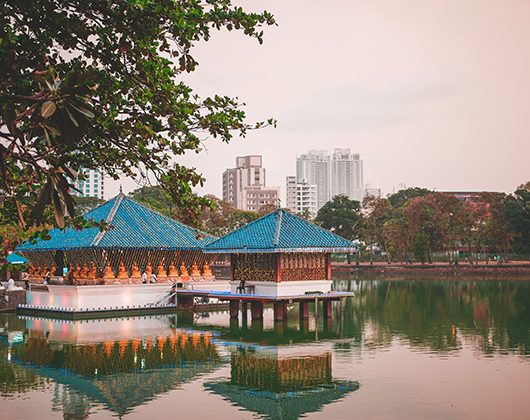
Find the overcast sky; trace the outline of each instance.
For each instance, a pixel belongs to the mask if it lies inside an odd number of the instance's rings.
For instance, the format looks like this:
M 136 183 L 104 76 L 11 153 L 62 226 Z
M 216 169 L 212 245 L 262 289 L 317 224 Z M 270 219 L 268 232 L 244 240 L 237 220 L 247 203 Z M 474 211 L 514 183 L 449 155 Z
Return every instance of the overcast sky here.
M 206 186 L 198 193 L 222 196 L 221 176 L 225 169 L 234 167 L 236 155 L 262 154 L 268 186 L 280 186 L 284 198 L 286 175 L 295 175 L 296 157 L 312 149 L 327 149 L 331 155 L 335 148 L 348 148 L 360 154 L 364 164 L 364 182 L 381 189 L 386 196 L 402 184 L 440 190 L 512 191 L 520 184 L 530 180 L 530 0 L 288 0 L 232 0 L 249 12 L 266 10 L 275 15 L 278 26 L 266 27 L 263 46 L 239 32 L 214 31 L 209 42 L 196 44 L 195 57 L 200 65 L 194 73 L 185 77 L 186 82 L 201 96 L 218 94 L 236 96 L 245 103 L 249 122 L 275 118 L 279 126 L 251 132 L 244 138 L 234 138 L 229 145 L 214 139 L 204 139 L 204 152 L 184 156 L 179 162 L 195 167 L 206 177 Z M 107 198 L 117 195 L 119 184 L 108 181 Z M 121 181 L 126 194 L 136 187 L 131 181 Z

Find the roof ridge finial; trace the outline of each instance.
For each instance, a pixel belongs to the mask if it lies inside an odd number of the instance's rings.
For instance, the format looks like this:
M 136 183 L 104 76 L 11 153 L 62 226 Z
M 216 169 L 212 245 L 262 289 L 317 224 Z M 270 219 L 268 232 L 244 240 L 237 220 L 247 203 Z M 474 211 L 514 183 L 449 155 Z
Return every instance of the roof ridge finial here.
M 122 184 L 120 184 L 120 191 L 119 189 L 120 195 L 123 194 Z

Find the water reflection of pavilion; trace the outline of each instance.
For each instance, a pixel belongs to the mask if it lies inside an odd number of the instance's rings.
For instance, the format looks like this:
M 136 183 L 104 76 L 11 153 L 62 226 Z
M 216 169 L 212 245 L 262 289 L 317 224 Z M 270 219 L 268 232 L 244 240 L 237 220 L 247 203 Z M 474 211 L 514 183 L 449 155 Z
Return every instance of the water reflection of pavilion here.
M 324 406 L 340 399 L 349 393 L 358 389 L 360 384 L 356 381 L 340 381 L 332 379 L 332 344 L 324 342 L 310 345 L 276 346 L 264 346 L 235 344 L 231 344 L 231 380 L 221 380 L 205 383 L 206 388 L 236 405 L 265 416 L 270 419 L 295 420 L 307 413 L 321 410 Z
M 28 319 L 28 335 L 26 351 L 19 362 L 42 377 L 53 379 L 56 384 L 53 402 L 55 410 L 62 410 L 66 418 L 86 418 L 93 403 L 101 404 L 121 417 L 141 405 L 206 373 L 211 372 L 222 364 L 218 351 L 211 341 L 212 333 L 175 329 L 173 317 L 144 317 L 140 319 L 115 319 L 69 322 L 35 319 Z

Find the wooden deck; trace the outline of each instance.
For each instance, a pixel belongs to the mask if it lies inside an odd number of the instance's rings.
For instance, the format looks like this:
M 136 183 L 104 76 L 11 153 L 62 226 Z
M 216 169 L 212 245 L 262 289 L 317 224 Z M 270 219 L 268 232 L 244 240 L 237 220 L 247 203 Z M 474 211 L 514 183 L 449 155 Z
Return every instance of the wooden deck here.
M 331 318 L 332 314 L 332 301 L 338 301 L 342 302 L 343 298 L 355 296 L 353 292 L 339 292 L 321 293 L 287 296 L 278 296 L 246 294 L 223 292 L 215 292 L 204 290 L 178 290 L 177 295 L 177 308 L 184 310 L 193 310 L 195 306 L 195 298 L 200 298 L 217 299 L 223 301 L 229 301 L 230 305 L 230 318 L 237 318 L 239 315 L 239 308 L 241 302 L 241 312 L 246 313 L 250 302 L 252 319 L 262 319 L 264 304 L 272 304 L 274 308 L 274 321 L 284 321 L 288 304 L 298 303 L 300 306 L 300 319 L 308 319 L 309 315 L 309 303 L 313 301 L 316 305 L 320 300 L 323 304 L 323 314 L 324 318 Z

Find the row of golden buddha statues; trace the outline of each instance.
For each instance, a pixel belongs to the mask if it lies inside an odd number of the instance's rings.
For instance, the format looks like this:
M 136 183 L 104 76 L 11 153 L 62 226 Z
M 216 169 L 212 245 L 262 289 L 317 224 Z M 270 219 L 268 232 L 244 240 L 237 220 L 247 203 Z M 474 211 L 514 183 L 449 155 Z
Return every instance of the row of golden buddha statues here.
M 172 282 L 172 283 L 195 281 L 210 281 L 214 279 L 214 275 L 206 262 L 201 273 L 195 261 L 189 274 L 183 262 L 178 270 L 172 262 L 167 272 L 161 262 L 154 273 L 149 261 L 143 274 L 134 262 L 130 276 L 122 261 L 116 275 L 108 262 L 103 273 L 98 271 L 94 262 L 90 270 L 85 262 L 82 269 L 78 262 L 75 266 L 72 263 L 64 277 L 63 284 L 76 285 L 115 284 L 165 283 Z M 40 262 L 36 267 L 30 264 L 29 271 L 28 282 L 34 284 L 42 284 L 48 281 L 56 275 L 56 268 L 53 263 L 50 269 L 46 263 L 42 269 Z

